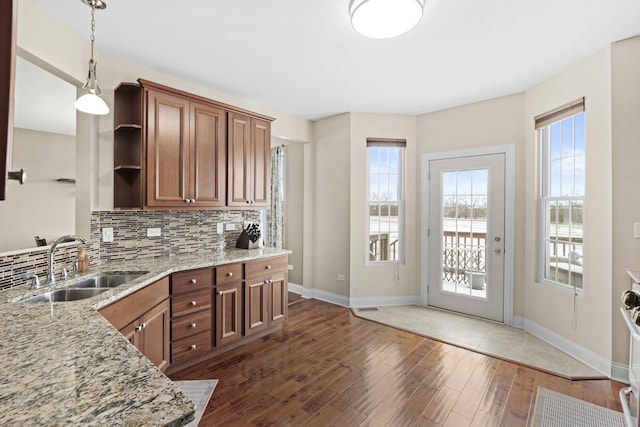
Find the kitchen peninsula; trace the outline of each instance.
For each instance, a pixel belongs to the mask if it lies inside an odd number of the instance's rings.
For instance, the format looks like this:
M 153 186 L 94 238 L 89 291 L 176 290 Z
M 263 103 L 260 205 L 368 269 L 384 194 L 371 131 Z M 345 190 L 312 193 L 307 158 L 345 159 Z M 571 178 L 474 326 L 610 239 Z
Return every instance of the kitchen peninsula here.
M 143 259 L 122 263 L 104 264 L 80 278 L 58 283 L 51 288 L 33 290 L 14 288 L 0 294 L 0 321 L 4 325 L 0 334 L 0 356 L 3 361 L 0 377 L 0 399 L 3 411 L 0 417 L 0 424 L 13 425 L 105 425 L 155 425 L 178 426 L 186 424 L 193 417 L 194 405 L 174 384 L 103 317 L 99 310 L 177 272 L 274 259 L 285 257 L 290 251 L 269 249 L 245 250 L 230 249 L 214 253 Z M 78 280 L 100 273 L 116 271 L 144 271 L 148 273 L 94 297 L 72 302 L 27 304 L 20 301 L 28 297 L 71 285 Z

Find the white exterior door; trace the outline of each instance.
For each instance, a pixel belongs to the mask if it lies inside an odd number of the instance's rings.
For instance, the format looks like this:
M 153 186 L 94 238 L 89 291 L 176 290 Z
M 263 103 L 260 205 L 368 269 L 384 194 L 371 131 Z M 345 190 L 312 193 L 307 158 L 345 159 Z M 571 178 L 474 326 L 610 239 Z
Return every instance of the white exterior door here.
M 501 322 L 504 321 L 504 275 L 505 206 L 505 154 L 491 154 L 429 161 L 428 282 L 428 305 Z

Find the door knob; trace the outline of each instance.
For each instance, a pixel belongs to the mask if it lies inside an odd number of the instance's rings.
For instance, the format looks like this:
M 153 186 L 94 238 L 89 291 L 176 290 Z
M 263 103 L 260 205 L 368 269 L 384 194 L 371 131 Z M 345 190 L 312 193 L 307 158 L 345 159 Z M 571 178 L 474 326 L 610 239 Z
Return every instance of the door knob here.
M 12 171 L 8 172 L 7 176 L 9 180 L 14 180 L 18 181 L 22 185 L 26 181 L 27 177 L 27 175 L 23 168 L 18 171 Z

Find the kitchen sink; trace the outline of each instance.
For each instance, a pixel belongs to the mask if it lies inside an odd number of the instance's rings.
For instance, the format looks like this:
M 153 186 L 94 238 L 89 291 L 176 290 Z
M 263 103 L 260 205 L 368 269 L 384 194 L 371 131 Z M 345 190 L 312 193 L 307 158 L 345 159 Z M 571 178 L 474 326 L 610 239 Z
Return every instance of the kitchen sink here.
M 149 272 L 132 272 L 130 273 L 104 273 L 94 277 L 86 279 L 69 286 L 69 288 L 113 288 L 133 280 Z
M 85 279 L 64 288 L 55 290 L 39 295 L 22 300 L 20 302 L 27 303 L 50 302 L 62 302 L 75 301 L 93 297 L 125 283 L 129 282 L 149 272 L 145 271 L 135 271 L 137 272 L 113 273 L 103 273 L 93 277 Z
M 89 298 L 107 291 L 111 288 L 66 288 L 64 289 L 60 289 L 32 297 L 21 301 L 25 303 L 52 302 L 58 302 L 75 301 Z

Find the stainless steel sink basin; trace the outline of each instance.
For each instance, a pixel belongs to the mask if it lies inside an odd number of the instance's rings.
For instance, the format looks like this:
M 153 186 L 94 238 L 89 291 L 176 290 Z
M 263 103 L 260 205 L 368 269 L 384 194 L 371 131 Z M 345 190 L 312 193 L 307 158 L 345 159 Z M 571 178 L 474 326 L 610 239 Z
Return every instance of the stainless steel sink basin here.
M 21 302 L 26 303 L 51 302 L 60 302 L 75 301 L 93 297 L 118 286 L 133 280 L 147 273 L 146 271 L 135 271 L 137 272 L 111 273 L 103 273 L 94 277 L 88 278 L 73 284 L 65 288 L 55 290 L 39 295 L 22 300 Z
M 95 277 L 89 278 L 81 281 L 69 286 L 69 288 L 113 288 L 133 280 L 149 272 L 132 272 L 130 273 L 118 273 L 114 274 L 104 273 Z
M 111 288 L 66 288 L 64 289 L 60 289 L 26 299 L 21 302 L 27 303 L 48 302 L 58 302 L 75 301 L 89 298 L 107 291 Z

